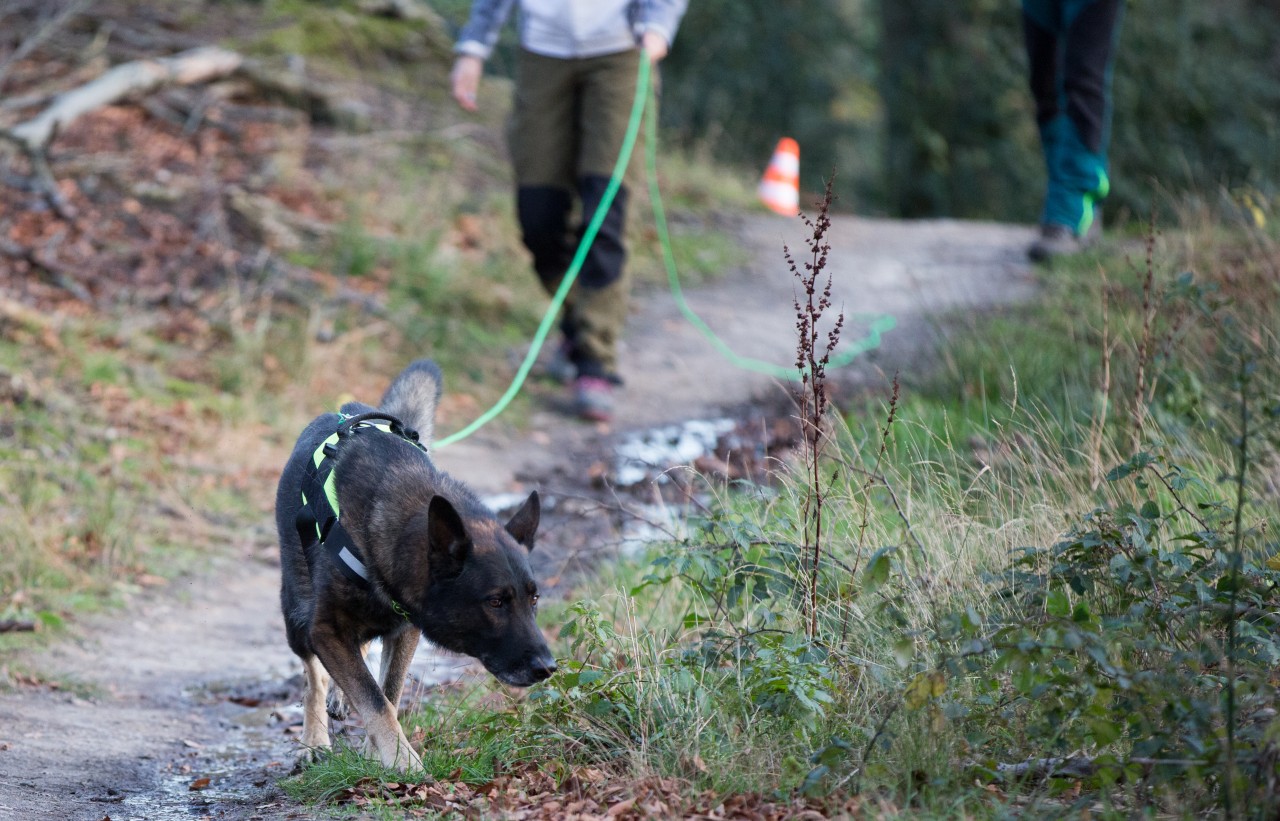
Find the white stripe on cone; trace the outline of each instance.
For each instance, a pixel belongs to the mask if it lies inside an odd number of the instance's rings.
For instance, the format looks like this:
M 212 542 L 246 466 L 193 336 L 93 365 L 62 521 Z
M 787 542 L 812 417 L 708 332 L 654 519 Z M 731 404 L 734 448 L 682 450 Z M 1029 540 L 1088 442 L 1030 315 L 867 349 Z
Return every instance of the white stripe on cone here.
M 790 183 L 767 180 L 762 180 L 759 187 L 759 194 L 762 200 L 773 208 L 798 209 L 799 197 L 798 190 Z
M 774 156 L 771 162 L 772 169 L 782 176 L 789 178 L 798 178 L 799 170 L 799 159 L 796 155 L 785 152 L 778 152 Z

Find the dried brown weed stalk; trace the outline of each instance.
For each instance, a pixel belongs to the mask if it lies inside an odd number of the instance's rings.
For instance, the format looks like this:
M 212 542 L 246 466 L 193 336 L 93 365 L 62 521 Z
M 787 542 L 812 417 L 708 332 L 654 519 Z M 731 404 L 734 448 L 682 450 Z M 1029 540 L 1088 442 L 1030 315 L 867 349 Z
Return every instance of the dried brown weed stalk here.
M 800 266 L 784 244 L 784 256 L 802 291 L 793 298 L 797 321 L 797 352 L 796 365 L 802 378 L 797 400 L 803 439 L 807 486 L 802 511 L 806 552 L 811 557 L 808 598 L 808 633 L 811 639 L 817 634 L 818 584 L 822 544 L 823 492 L 821 478 L 820 457 L 828 435 L 824 420 L 830 402 L 826 382 L 826 367 L 839 339 L 844 320 L 843 310 L 838 314 L 832 327 L 824 335 L 819 327 L 823 315 L 831 306 L 832 277 L 827 268 L 830 246 L 826 238 L 831 226 L 829 211 L 833 200 L 832 181 L 828 179 L 816 218 L 800 215 L 812 232 L 806 241 L 811 258 Z

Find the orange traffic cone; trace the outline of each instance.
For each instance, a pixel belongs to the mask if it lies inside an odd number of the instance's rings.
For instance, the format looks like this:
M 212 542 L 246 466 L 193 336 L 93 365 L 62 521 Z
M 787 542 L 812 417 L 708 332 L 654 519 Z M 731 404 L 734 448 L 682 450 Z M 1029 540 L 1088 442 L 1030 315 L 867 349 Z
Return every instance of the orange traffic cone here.
M 799 145 L 793 138 L 785 137 L 780 139 L 759 185 L 758 191 L 762 202 L 773 211 L 786 216 L 794 216 L 798 215 L 799 193 Z

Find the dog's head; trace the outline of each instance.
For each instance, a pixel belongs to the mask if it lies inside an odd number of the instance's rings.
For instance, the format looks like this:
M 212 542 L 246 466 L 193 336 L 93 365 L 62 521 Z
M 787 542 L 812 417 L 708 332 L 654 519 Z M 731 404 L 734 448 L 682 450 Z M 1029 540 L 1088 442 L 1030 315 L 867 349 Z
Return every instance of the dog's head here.
M 541 513 L 536 491 L 503 527 L 491 516 L 464 517 L 441 495 L 433 497 L 424 517 L 418 516 L 418 544 L 426 543 L 429 580 L 413 610 L 415 622 L 428 639 L 449 650 L 477 657 L 498 680 L 513 686 L 528 686 L 548 678 L 556 669 L 555 660 L 535 620 L 539 592 L 529 567 L 528 554 L 532 549 Z

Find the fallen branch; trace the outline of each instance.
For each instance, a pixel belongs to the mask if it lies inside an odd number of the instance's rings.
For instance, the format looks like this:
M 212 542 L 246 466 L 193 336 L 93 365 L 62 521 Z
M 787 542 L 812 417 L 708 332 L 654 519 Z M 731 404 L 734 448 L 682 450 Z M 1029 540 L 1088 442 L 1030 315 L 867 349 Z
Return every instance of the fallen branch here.
M 217 47 L 200 47 L 168 57 L 134 61 L 117 65 L 89 83 L 58 95 L 48 108 L 35 117 L 9 129 L 7 135 L 21 146 L 30 156 L 42 153 L 58 131 L 82 115 L 133 94 L 150 91 L 163 85 L 173 83 L 187 85 L 222 78 L 238 70 L 244 62 L 242 55 Z
M 52 319 L 42 313 L 38 312 L 7 296 L 0 295 L 0 322 L 10 322 L 38 330 L 51 330 L 54 326 Z M 0 246 L 2 252 L 4 246 Z
M 1096 760 L 1085 756 L 1039 758 L 1017 763 L 997 763 L 995 769 L 996 773 L 1004 779 L 1019 779 L 1042 780 L 1048 778 L 1078 779 L 1091 777 L 1100 769 Z M 1187 759 L 1132 757 L 1109 766 L 1130 764 L 1137 765 L 1148 771 L 1156 767 L 1203 767 L 1209 765 L 1208 761 L 1197 759 Z
M 58 131 L 82 115 L 133 94 L 146 92 L 166 84 L 193 84 L 227 76 L 240 68 L 244 61 L 240 54 L 216 47 L 201 47 L 168 57 L 134 61 L 115 66 L 94 80 L 58 95 L 48 107 L 37 116 L 0 133 L 18 145 L 28 157 L 37 188 L 61 217 L 69 221 L 75 218 L 75 211 L 60 193 L 46 157 L 45 150 Z
M 198 47 L 167 57 L 132 61 L 115 66 L 91 81 L 57 95 L 41 113 L 0 133 L 21 148 L 31 161 L 38 177 L 44 177 L 47 169 L 44 153 L 59 131 L 81 116 L 130 96 L 149 92 L 166 85 L 195 85 L 236 75 L 246 80 L 262 93 L 308 113 L 313 121 L 334 124 L 354 130 L 364 130 L 372 117 L 368 105 L 359 100 L 346 99 L 324 84 L 310 80 L 298 73 L 273 71 L 234 52 L 217 47 Z M 56 191 L 50 188 L 51 179 L 41 179 L 56 206 Z
M 312 239 L 332 236 L 334 228 L 326 223 L 297 214 L 269 197 L 249 192 L 238 186 L 229 186 L 226 191 L 226 204 L 232 214 L 241 219 L 259 241 L 274 249 L 292 250 L 302 247 L 304 237 Z
M 18 110 L 35 106 L 47 102 L 53 95 L 47 92 L 32 92 L 32 93 L 16 96 L 7 96 L 0 100 L 0 111 Z
M 0 620 L 0 633 L 19 632 L 32 632 L 36 629 L 34 621 L 6 620 Z
M 71 222 L 76 216 L 76 211 L 61 193 L 43 150 L 36 150 L 23 146 L 23 150 L 26 155 L 32 171 L 33 189 L 42 194 L 50 206 L 64 221 Z

